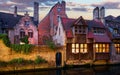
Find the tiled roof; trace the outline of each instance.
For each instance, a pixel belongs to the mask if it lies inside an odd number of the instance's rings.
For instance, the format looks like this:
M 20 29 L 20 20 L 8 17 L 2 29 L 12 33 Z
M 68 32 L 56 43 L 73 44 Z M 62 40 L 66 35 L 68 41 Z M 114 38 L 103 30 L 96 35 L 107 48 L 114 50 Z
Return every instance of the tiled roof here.
M 102 22 L 98 20 L 86 20 L 87 24 L 90 28 L 93 27 L 104 28 L 104 26 Z
M 96 43 L 110 43 L 111 41 L 109 37 L 105 34 L 103 35 L 94 35 L 95 44 Z
M 93 38 L 94 36 L 92 32 L 93 31 L 88 31 L 87 38 Z
M 67 39 L 68 38 L 72 38 L 73 36 L 72 30 L 71 30 L 73 23 L 74 25 L 75 19 L 65 18 L 61 18 L 64 29 L 66 32 Z
M 83 23 L 81 24 L 87 26 L 86 22 L 81 15 L 75 22 L 74 25 L 79 25 L 79 23 Z
M 23 16 L 21 15 L 17 15 L 17 17 L 14 17 L 14 14 L 6 13 L 0 12 L 0 21 L 3 29 L 4 28 L 13 28 L 19 21 Z M 32 19 L 33 21 L 33 17 L 31 17 Z
M 21 18 L 22 17 L 24 16 L 18 15 L 16 16 L 18 17 L 14 17 L 14 14 L 6 13 L 5 13 L 0 12 L 0 21 L 2 24 L 2 28 L 12 28 L 18 23 Z

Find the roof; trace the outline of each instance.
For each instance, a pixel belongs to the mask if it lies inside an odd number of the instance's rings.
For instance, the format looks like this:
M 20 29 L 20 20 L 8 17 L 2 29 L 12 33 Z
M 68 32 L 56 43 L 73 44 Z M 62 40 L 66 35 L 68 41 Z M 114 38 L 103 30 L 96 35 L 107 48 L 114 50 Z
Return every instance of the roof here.
M 0 12 L 0 21 L 2 26 L 0 27 L 5 28 L 13 28 L 19 21 L 23 16 L 21 15 L 17 15 L 17 17 L 14 17 L 14 14 L 8 13 L 6 13 Z M 33 17 L 31 17 L 32 19 L 33 21 Z
M 94 36 L 92 32 L 90 31 L 88 31 L 87 38 L 94 38 Z
M 109 37 L 105 34 L 103 35 L 94 35 L 95 44 L 96 43 L 110 43 L 111 41 Z
M 72 38 L 73 36 L 73 34 L 71 28 L 75 21 L 75 19 L 65 18 L 61 18 L 64 30 L 66 31 L 66 34 L 67 38 Z
M 53 32 L 54 31 L 50 28 L 56 26 L 57 28 L 58 24 L 58 14 L 61 18 L 66 17 L 67 17 L 67 16 L 65 12 L 65 3 L 63 0 L 61 4 L 59 2 L 54 5 L 49 12 L 43 19 L 43 21 L 42 19 L 38 26 L 39 34 L 39 39 L 44 39 L 43 38 L 43 36 L 50 36 Z M 56 8 L 60 7 L 61 8 L 61 12 L 56 11 L 59 10 Z M 41 41 L 43 40 L 39 40 L 39 44 L 45 44 Z
M 104 28 L 104 26 L 102 22 L 98 20 L 86 20 L 87 24 L 90 28 L 93 27 Z
M 75 22 L 74 25 L 80 25 L 78 24 L 82 23 L 82 25 L 87 26 L 86 22 L 85 21 L 81 15 Z

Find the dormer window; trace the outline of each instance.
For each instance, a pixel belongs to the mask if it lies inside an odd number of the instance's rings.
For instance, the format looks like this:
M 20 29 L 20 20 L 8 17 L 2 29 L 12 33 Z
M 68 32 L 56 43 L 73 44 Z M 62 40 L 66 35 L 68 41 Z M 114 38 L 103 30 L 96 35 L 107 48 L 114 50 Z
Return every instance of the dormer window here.
M 118 34 L 118 29 L 114 29 L 114 33 L 117 34 Z
M 102 28 L 93 28 L 94 35 L 95 34 L 99 34 L 97 35 L 101 34 L 104 34 L 105 32 L 106 31 Z

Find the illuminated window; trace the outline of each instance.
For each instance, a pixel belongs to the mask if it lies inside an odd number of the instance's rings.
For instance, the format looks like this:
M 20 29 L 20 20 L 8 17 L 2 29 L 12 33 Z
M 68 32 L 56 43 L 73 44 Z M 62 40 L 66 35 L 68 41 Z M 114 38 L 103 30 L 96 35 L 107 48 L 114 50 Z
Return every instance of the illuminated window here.
M 88 52 L 87 48 L 87 44 L 80 44 L 80 53 L 87 53 Z
M 88 53 L 87 44 L 72 44 L 72 53 L 79 53 L 80 50 L 80 53 Z
M 95 49 L 95 52 L 98 53 L 108 53 L 109 51 L 109 44 L 94 44 L 95 46 L 94 45 Z
M 79 44 L 72 44 L 72 53 L 79 53 Z
M 119 54 L 120 54 L 120 44 L 114 44 L 114 45 L 116 49 L 116 53 Z

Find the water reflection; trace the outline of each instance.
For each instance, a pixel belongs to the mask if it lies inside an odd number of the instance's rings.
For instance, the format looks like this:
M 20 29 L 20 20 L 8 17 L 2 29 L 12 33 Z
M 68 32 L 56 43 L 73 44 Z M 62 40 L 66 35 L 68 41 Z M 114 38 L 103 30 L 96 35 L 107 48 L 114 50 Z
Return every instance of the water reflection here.
M 51 70 L 41 71 L 29 72 L 19 73 L 5 74 L 6 75 L 120 75 L 120 66 L 110 66 L 112 67 L 106 66 L 97 66 L 99 67 L 85 68 L 77 68 L 67 69 L 63 69 Z

